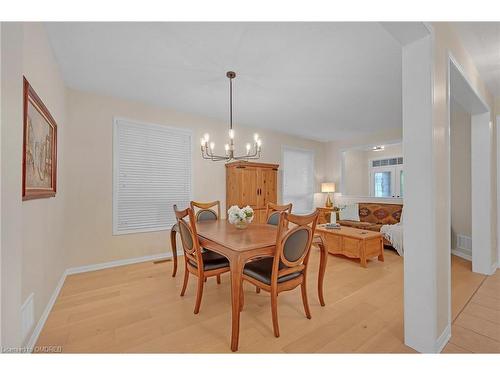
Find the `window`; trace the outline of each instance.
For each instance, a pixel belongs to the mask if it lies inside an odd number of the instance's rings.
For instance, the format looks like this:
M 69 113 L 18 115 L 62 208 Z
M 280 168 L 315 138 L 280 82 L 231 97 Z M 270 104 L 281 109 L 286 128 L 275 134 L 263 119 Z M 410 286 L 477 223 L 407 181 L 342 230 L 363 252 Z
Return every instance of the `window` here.
M 386 159 L 370 160 L 370 167 L 369 175 L 370 183 L 370 195 L 376 197 L 402 198 L 403 196 L 404 181 L 403 162 L 403 158 L 400 157 Z
M 181 208 L 185 208 L 189 203 L 191 199 L 191 133 L 185 130 L 159 125 L 139 123 L 134 121 L 115 118 L 113 128 L 113 234 L 120 234 L 155 231 L 169 229 L 175 222 L 175 217 L 172 206 L 176 204 Z
M 314 155 L 313 151 L 288 147 L 283 147 L 283 190 L 282 199 L 284 204 L 293 203 L 293 212 L 301 214 L 313 212 L 314 175 Z

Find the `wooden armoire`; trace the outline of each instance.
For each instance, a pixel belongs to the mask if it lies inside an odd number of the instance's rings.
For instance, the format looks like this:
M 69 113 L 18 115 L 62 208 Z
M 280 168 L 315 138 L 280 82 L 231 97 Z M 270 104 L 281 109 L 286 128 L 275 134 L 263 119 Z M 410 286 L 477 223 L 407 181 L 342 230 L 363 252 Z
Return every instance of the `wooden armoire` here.
M 249 206 L 253 208 L 254 212 L 254 217 L 253 222 L 258 223 L 266 223 L 266 207 L 268 202 L 277 203 L 277 175 L 279 165 L 275 164 L 258 163 L 242 161 L 238 161 L 226 164 L 226 211 L 230 206 L 236 205 L 240 207 Z

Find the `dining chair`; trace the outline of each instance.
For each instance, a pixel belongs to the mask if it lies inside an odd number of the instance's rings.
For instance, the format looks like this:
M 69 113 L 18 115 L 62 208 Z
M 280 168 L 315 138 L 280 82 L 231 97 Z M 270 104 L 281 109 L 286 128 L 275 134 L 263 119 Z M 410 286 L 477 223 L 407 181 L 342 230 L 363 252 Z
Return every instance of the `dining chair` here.
M 191 209 L 195 212 L 196 222 L 204 221 L 209 220 L 218 220 L 220 217 L 220 200 L 216 200 L 218 201 L 206 202 L 191 201 L 190 204 Z M 207 249 L 202 248 L 202 252 L 213 252 L 212 257 L 214 258 L 223 256 L 212 251 Z M 217 283 L 221 285 L 221 280 L 220 275 L 217 275 Z M 212 208 L 216 206 L 216 211 Z M 204 281 L 207 281 L 206 277 Z
M 278 225 L 279 217 L 281 212 L 286 212 L 291 213 L 292 207 L 292 203 L 291 203 L 284 205 L 279 205 L 269 202 L 267 203 L 266 212 L 266 223 L 269 224 L 274 225 Z
M 277 307 L 278 294 L 285 291 L 292 290 L 301 285 L 302 299 L 306 317 L 312 319 L 308 303 L 306 286 L 308 261 L 314 232 L 318 218 L 317 209 L 313 214 L 305 215 L 296 215 L 286 212 L 281 212 L 279 217 L 275 256 L 251 261 L 245 265 L 242 276 L 240 306 L 243 310 L 244 299 L 243 282 L 246 281 L 270 293 L 274 335 L 279 338 L 279 329 Z M 294 225 L 288 230 L 289 223 Z
M 216 276 L 220 277 L 221 273 L 229 272 L 230 268 L 228 259 L 213 252 L 203 252 L 198 239 L 196 228 L 196 222 L 194 213 L 192 209 L 188 208 L 184 210 L 178 210 L 176 205 L 174 205 L 174 210 L 176 217 L 179 231 L 184 252 L 185 265 L 184 280 L 182 290 L 180 295 L 184 296 L 187 286 L 189 275 L 192 274 L 198 277 L 196 303 L 195 302 L 194 314 L 198 314 L 200 308 L 203 292 L 205 278 Z
M 220 202 L 218 199 L 217 201 L 207 202 L 203 202 L 191 201 L 190 204 L 191 209 L 195 212 L 197 222 L 207 220 L 216 220 L 220 218 Z M 212 208 L 216 206 L 216 211 Z

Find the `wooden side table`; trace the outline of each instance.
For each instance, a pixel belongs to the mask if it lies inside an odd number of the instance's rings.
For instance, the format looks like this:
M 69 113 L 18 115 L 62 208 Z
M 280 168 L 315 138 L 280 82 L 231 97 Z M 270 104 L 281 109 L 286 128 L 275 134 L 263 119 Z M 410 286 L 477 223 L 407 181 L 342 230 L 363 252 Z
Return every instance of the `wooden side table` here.
M 316 207 L 319 212 L 318 220 L 318 224 L 323 224 L 330 223 L 331 216 L 332 212 L 334 215 L 338 211 L 338 207 Z
M 341 254 L 351 258 L 359 258 L 362 267 L 367 267 L 367 259 L 377 257 L 379 261 L 384 261 L 384 254 L 383 237 L 380 232 L 371 231 L 342 226 L 338 229 L 328 229 L 323 225 L 316 226 L 316 232 L 322 237 L 323 243 L 329 253 L 334 254 Z

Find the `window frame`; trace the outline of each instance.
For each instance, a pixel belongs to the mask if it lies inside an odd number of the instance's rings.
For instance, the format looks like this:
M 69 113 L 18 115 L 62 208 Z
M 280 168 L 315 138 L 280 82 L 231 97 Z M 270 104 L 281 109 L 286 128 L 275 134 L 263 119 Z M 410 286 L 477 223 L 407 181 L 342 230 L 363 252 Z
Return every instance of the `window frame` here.
M 373 167 L 373 162 L 379 160 L 387 160 L 396 158 L 397 159 L 404 157 L 402 156 L 386 156 L 381 158 L 372 158 L 368 160 L 368 181 L 369 197 L 379 199 L 403 199 L 404 189 L 403 190 L 403 194 L 401 194 L 400 183 L 400 171 L 403 171 L 404 176 L 404 158 L 402 161 L 402 163 L 398 164 L 386 165 Z M 391 173 L 391 196 L 387 197 L 375 197 L 375 189 L 374 176 L 376 172 L 384 172 L 389 170 Z
M 193 200 L 194 166 L 194 152 L 195 148 L 193 142 L 193 131 L 190 129 L 182 128 L 173 126 L 143 121 L 135 120 L 129 118 L 118 116 L 113 116 L 112 125 L 112 198 L 112 232 L 113 236 L 124 235 L 128 234 L 157 232 L 170 230 L 172 225 L 168 224 L 159 228 L 147 228 L 120 230 L 118 228 L 118 210 L 116 202 L 117 193 L 118 169 L 118 139 L 117 135 L 119 122 L 122 121 L 141 126 L 145 126 L 156 127 L 182 133 L 189 137 L 190 153 L 190 164 L 191 172 L 189 178 L 190 187 L 188 195 L 189 201 Z

